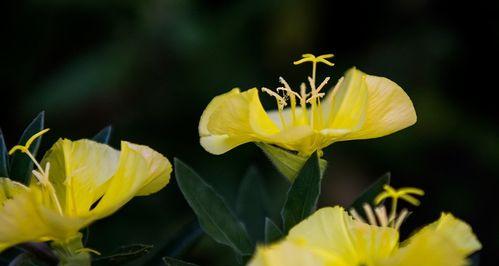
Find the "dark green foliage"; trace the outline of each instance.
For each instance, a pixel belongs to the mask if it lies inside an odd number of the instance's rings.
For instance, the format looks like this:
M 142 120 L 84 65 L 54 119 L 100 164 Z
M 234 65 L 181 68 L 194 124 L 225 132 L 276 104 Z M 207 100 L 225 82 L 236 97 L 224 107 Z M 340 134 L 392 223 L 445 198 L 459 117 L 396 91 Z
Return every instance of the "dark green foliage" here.
M 190 263 L 183 261 L 170 257 L 164 257 L 163 260 L 164 264 L 168 266 L 196 266 L 196 264 Z
M 283 234 L 281 230 L 279 228 L 271 219 L 267 218 L 265 220 L 265 243 L 268 244 L 277 240 L 283 236 Z
M 8 171 L 8 152 L 3 135 L 3 134 L 0 128 L 0 177 L 7 177 L 9 176 Z
M 264 241 L 264 231 L 266 211 L 264 198 L 265 194 L 263 189 L 261 176 L 256 167 L 250 167 L 241 182 L 238 192 L 238 198 L 236 204 L 236 210 L 238 215 L 244 223 L 249 234 L 257 241 Z
M 120 265 L 131 262 L 142 257 L 146 255 L 151 251 L 153 247 L 152 245 L 136 244 L 121 246 L 111 255 L 99 258 L 94 260 L 95 261 L 102 265 Z
M 253 245 L 243 225 L 227 205 L 220 195 L 197 174 L 188 166 L 175 157 L 175 173 L 178 184 L 185 198 L 195 213 L 203 230 L 216 241 L 230 247 L 239 255 L 248 255 L 252 253 L 253 249 Z
M 16 152 L 12 156 L 10 164 L 10 178 L 17 181 L 27 183 L 33 169 L 33 163 L 28 156 L 20 152 Z M 22 145 L 26 144 L 27 140 L 32 136 L 40 131 L 44 129 L 44 121 L 45 117 L 44 112 L 40 112 L 37 116 L 26 128 L 23 133 L 18 143 L 18 144 Z M 29 149 L 32 155 L 36 157 L 41 141 L 42 137 L 38 137 L 32 144 Z
M 104 128 L 93 137 L 92 140 L 93 140 L 100 143 L 107 144 L 109 143 L 111 134 L 112 132 L 112 126 L 110 125 Z
M 284 231 L 286 233 L 295 225 L 310 215 L 315 210 L 318 198 L 320 194 L 321 186 L 321 174 L 318 155 L 314 152 L 309 158 L 299 173 L 296 179 L 291 186 L 288 192 L 287 198 L 281 213 Z
M 364 203 L 374 204 L 374 200 L 376 196 L 384 190 L 383 188 L 385 184 L 390 184 L 391 173 L 389 171 L 379 178 L 372 184 L 363 192 L 361 193 L 350 207 L 355 209 L 360 215 L 364 216 L 365 214 L 363 209 L 362 206 Z

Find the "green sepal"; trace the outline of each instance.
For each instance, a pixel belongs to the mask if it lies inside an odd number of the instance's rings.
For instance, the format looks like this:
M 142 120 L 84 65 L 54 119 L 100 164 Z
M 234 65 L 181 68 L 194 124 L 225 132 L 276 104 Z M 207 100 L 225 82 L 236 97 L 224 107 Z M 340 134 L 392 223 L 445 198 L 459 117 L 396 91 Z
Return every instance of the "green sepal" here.
M 3 133 L 1 129 L 0 130 L 0 177 L 9 177 L 8 168 L 9 163 L 8 160 L 8 152 L 3 135 Z
M 21 152 L 17 152 L 12 155 L 10 163 L 10 178 L 16 181 L 22 182 L 27 184 L 31 175 L 33 168 L 33 163 L 29 157 L 25 154 Z M 40 112 L 37 116 L 26 128 L 23 133 L 18 143 L 20 145 L 25 145 L 29 138 L 44 129 L 44 122 L 45 116 L 44 112 Z M 38 137 L 30 146 L 29 150 L 34 157 L 36 157 L 41 141 L 42 137 Z
M 257 142 L 256 144 L 265 154 L 270 160 L 280 173 L 286 177 L 290 182 L 294 182 L 295 179 L 309 157 L 303 156 L 287 150 L 271 145 L 265 143 Z M 321 173 L 324 172 L 327 166 L 327 161 L 323 159 L 319 159 L 319 164 Z
M 294 226 L 310 215 L 316 209 L 316 205 L 320 194 L 322 174 L 319 164 L 319 158 L 316 151 L 305 163 L 305 164 L 288 191 L 286 200 L 283 208 L 281 212 L 283 223 L 284 233 L 286 233 Z
M 389 171 L 380 177 L 365 190 L 361 193 L 351 205 L 350 207 L 356 210 L 361 216 L 366 216 L 363 207 L 364 202 L 369 204 L 374 205 L 374 200 L 377 195 L 384 191 L 384 185 L 390 185 L 391 174 Z
M 82 242 L 82 235 L 83 234 L 79 233 L 65 242 L 57 242 L 55 241 L 50 244 L 55 254 L 59 259 L 59 266 L 91 266 L 91 257 L 88 251 L 85 251 Z
M 279 228 L 271 219 L 267 218 L 265 218 L 265 243 L 268 244 L 269 244 L 281 238 L 283 235 L 282 231 Z
M 109 143 L 112 132 L 112 126 L 110 125 L 104 128 L 95 135 L 92 139 L 93 140 L 100 143 L 104 144 L 108 144 Z
M 252 254 L 254 247 L 245 228 L 225 202 L 223 198 L 193 170 L 179 159 L 175 158 L 175 176 L 180 189 L 188 203 L 190 205 L 197 217 L 202 229 L 218 243 L 229 246 L 239 255 L 247 255 Z

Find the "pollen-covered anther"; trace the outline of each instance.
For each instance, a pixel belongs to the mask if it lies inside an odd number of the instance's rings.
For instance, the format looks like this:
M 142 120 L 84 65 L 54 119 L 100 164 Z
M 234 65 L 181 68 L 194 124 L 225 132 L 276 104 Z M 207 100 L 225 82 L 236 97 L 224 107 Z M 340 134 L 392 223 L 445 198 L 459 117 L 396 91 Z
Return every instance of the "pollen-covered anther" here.
M 280 95 L 274 91 L 271 90 L 265 87 L 262 87 L 262 91 L 266 93 L 275 98 L 277 102 L 278 108 L 282 110 L 287 104 L 286 97 L 284 97 Z
M 308 80 L 312 89 L 310 94 L 311 94 L 310 98 L 308 98 L 306 102 L 309 103 L 310 103 L 316 99 L 319 99 L 325 96 L 325 93 L 323 92 L 319 92 L 323 89 L 330 79 L 330 77 L 326 77 L 322 82 L 316 89 L 315 87 L 314 80 L 310 77 L 308 77 Z

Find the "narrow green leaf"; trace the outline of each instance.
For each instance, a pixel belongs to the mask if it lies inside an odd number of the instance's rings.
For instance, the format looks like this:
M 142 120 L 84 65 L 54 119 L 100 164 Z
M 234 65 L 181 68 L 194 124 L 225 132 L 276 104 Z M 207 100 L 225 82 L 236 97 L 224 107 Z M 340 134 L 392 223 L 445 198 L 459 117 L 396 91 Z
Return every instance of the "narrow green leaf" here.
M 112 126 L 110 125 L 104 128 L 93 137 L 92 140 L 93 140 L 100 143 L 107 144 L 109 143 L 110 138 L 112 131 Z
M 168 266 L 198 266 L 195 264 L 183 261 L 170 257 L 164 257 L 163 260 L 164 264 Z
M 236 202 L 236 210 L 238 215 L 244 223 L 250 235 L 257 241 L 264 240 L 264 224 L 266 211 L 263 198 L 264 196 L 262 181 L 261 176 L 256 167 L 250 167 L 243 178 L 238 191 L 238 198 Z
M 137 244 L 128 245 L 119 247 L 112 255 L 107 256 L 96 259 L 94 261 L 105 263 L 105 265 L 121 265 L 125 263 L 128 263 L 132 261 L 140 258 L 146 255 L 153 249 L 153 245 Z
M 2 130 L 0 128 L 0 177 L 9 177 L 8 170 L 8 152 L 4 139 Z
M 271 219 L 267 218 L 265 218 L 265 243 L 268 244 L 269 244 L 281 238 L 283 235 L 282 231 L 279 228 Z
M 293 183 L 299 172 L 303 167 L 308 158 L 308 157 L 301 156 L 293 152 L 271 145 L 263 143 L 255 143 L 264 153 L 270 160 L 279 172 Z M 327 166 L 327 161 L 323 159 L 320 159 L 319 162 L 321 173 L 325 173 L 324 172 Z
M 20 152 L 16 152 L 12 157 L 10 164 L 10 178 L 17 181 L 27 183 L 33 169 L 33 163 L 28 156 Z M 37 116 L 26 128 L 23 133 L 19 141 L 19 145 L 24 145 L 30 137 L 44 129 L 44 120 L 45 116 L 44 112 L 40 112 Z M 29 149 L 32 155 L 36 157 L 41 141 L 42 137 L 39 137 L 32 143 Z
M 315 152 L 306 162 L 288 191 L 287 198 L 281 213 L 283 221 L 284 233 L 288 232 L 292 227 L 310 215 L 315 210 L 321 187 L 321 173 L 319 163 L 319 157 Z
M 176 179 L 181 190 L 185 198 L 195 213 L 203 230 L 216 241 L 230 247 L 237 253 L 241 255 L 251 254 L 253 250 L 253 245 L 242 223 L 237 219 L 235 215 L 229 208 L 221 196 L 196 173 L 188 166 L 175 157 L 175 167 Z
M 353 208 L 362 216 L 366 216 L 365 215 L 362 205 L 365 203 L 373 204 L 373 202 L 376 196 L 384 190 L 383 188 L 385 184 L 390 184 L 391 173 L 387 172 L 379 178 L 373 183 L 364 191 L 357 198 L 350 207 Z

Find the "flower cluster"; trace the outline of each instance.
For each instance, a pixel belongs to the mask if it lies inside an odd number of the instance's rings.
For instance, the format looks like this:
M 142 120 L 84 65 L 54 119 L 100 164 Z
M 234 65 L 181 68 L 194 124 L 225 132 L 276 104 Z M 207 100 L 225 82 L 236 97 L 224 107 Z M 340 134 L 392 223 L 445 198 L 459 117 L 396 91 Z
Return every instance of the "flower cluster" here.
M 290 183 L 281 214 L 282 221 L 276 223 L 256 209 L 262 197 L 258 188 L 258 174 L 251 170 L 241 183 L 240 201 L 252 207 L 249 213 L 256 222 L 238 218 L 219 194 L 185 163 L 175 159 L 175 174 L 180 190 L 196 215 L 201 228 L 218 243 L 228 246 L 235 252 L 239 263 L 251 266 L 420 266 L 460 266 L 468 264 L 470 255 L 481 249 L 481 244 L 468 224 L 449 213 L 444 213 L 435 221 L 402 240 L 400 231 L 412 210 L 401 208 L 400 201 L 413 206 L 419 206 L 423 190 L 412 187 L 396 189 L 389 185 L 390 176 L 383 176 L 369 188 L 349 207 L 334 206 L 317 209 L 323 176 L 327 163 L 323 158 L 323 150 L 334 142 L 381 137 L 413 125 L 418 120 L 411 100 L 401 87 L 387 78 L 370 75 L 355 68 L 349 69 L 327 93 L 330 77 L 317 81 L 317 64 L 332 66 L 332 54 L 320 55 L 305 54 L 293 64 L 312 63 L 312 72 L 296 91 L 283 77 L 279 78 L 280 86 L 274 90 L 264 87 L 260 90 L 276 99 L 277 111 L 266 111 L 261 105 L 258 88 L 242 91 L 234 89 L 213 99 L 204 110 L 199 123 L 200 145 L 212 154 L 222 154 L 244 143 L 255 142 Z M 7 152 L 3 138 L 0 131 L 0 253 L 14 246 L 23 246 L 23 252 L 10 265 L 20 265 L 24 255 L 28 255 L 31 263 L 47 265 L 90 265 L 92 255 L 100 256 L 99 252 L 85 246 L 81 231 L 97 220 L 111 215 L 136 196 L 145 196 L 159 191 L 169 183 L 172 166 L 167 158 L 149 147 L 122 141 L 120 151 L 107 145 L 108 136 L 80 140 L 58 139 L 39 161 L 36 157 L 41 137 L 50 130 L 43 127 L 43 121 L 35 120 L 26 130 L 21 142 Z M 192 265 L 165 256 L 166 265 Z M 197 239 L 189 235 L 189 242 Z M 180 250 L 186 243 L 179 243 Z

